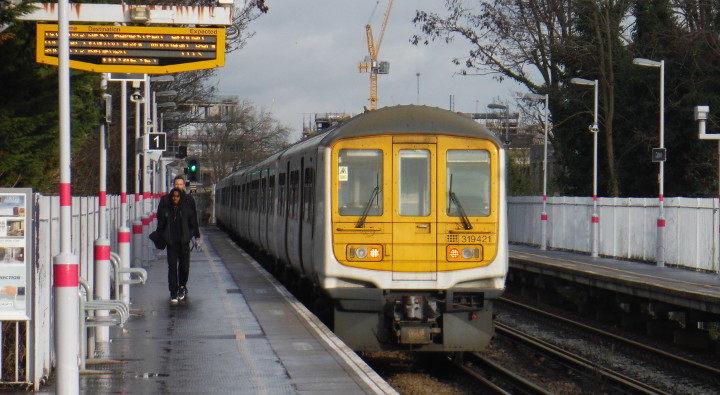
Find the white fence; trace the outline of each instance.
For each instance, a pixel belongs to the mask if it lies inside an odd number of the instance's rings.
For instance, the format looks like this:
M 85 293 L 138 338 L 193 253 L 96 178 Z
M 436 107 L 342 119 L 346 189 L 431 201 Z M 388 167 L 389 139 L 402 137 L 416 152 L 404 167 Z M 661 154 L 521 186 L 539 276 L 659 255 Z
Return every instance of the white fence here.
M 720 225 L 717 198 L 665 198 L 664 203 L 666 223 L 665 238 L 665 258 L 667 264 L 693 269 L 720 273 L 718 232 Z M 598 198 L 599 228 L 599 255 L 605 256 L 652 262 L 656 259 L 657 222 L 659 211 L 657 198 Z M 591 249 L 591 219 L 593 207 L 592 197 L 547 197 L 547 247 L 589 253 Z M 508 199 L 509 240 L 513 243 L 540 245 L 542 198 L 535 196 L 513 196 Z
M 35 241 L 35 250 L 33 256 L 33 285 L 34 305 L 31 329 L 28 334 L 34 340 L 27 342 L 33 346 L 26 356 L 29 362 L 27 382 L 32 384 L 37 390 L 42 379 L 49 376 L 52 369 L 54 356 L 53 333 L 53 289 L 51 281 L 53 257 L 60 253 L 60 207 L 59 196 L 49 197 L 34 194 L 35 213 L 32 230 Z M 79 258 L 79 268 L 80 276 L 91 284 L 94 277 L 93 252 L 94 241 L 99 237 L 98 221 L 99 220 L 98 197 L 72 197 L 72 253 Z M 107 196 L 107 234 L 111 244 L 111 250 L 117 251 L 117 234 L 121 219 L 121 202 L 119 196 Z M 128 202 L 129 222 L 126 226 L 131 228 L 134 217 L 134 202 Z

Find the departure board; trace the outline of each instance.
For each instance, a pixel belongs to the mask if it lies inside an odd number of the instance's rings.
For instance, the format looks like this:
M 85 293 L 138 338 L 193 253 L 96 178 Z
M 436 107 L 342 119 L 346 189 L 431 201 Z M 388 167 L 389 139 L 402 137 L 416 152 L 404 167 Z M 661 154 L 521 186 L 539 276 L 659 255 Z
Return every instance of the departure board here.
M 70 25 L 69 34 L 70 68 L 96 72 L 163 74 L 219 67 L 224 66 L 225 28 L 189 28 L 128 26 Z M 36 58 L 39 63 L 58 65 L 58 24 L 38 24 Z

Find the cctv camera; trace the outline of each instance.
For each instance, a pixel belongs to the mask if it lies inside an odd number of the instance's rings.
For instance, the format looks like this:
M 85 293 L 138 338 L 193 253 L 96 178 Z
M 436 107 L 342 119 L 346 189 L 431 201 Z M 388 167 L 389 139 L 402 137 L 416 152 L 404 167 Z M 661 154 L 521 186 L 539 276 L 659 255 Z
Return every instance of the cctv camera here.
M 697 121 L 702 120 L 706 120 L 709 112 L 709 106 L 696 106 L 694 110 L 694 119 Z
M 136 103 L 142 103 L 144 102 L 144 98 L 139 90 L 135 90 L 130 96 L 130 101 Z
M 597 124 L 593 124 L 588 126 L 589 130 L 591 133 L 597 133 L 599 130 L 599 128 Z

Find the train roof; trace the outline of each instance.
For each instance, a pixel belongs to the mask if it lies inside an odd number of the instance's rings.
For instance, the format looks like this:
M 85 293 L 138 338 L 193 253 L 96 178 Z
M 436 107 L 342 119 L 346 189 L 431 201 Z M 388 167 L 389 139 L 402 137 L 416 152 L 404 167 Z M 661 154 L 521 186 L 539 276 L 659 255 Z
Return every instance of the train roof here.
M 327 132 L 319 144 L 328 146 L 338 139 L 359 136 L 381 134 L 445 134 L 485 138 L 492 140 L 502 147 L 501 141 L 485 127 L 466 116 L 455 112 L 435 107 L 412 105 L 399 105 L 366 112 L 350 119 Z
M 288 155 L 317 146 L 330 146 L 336 141 L 343 138 L 383 134 L 442 134 L 483 138 L 494 141 L 499 147 L 503 147 L 501 141 L 485 127 L 465 115 L 436 107 L 412 105 L 399 105 L 366 112 L 356 116 L 323 133 L 294 144 L 275 153 L 262 161 L 239 170 L 230 175 L 226 179 L 267 167 L 271 163 Z

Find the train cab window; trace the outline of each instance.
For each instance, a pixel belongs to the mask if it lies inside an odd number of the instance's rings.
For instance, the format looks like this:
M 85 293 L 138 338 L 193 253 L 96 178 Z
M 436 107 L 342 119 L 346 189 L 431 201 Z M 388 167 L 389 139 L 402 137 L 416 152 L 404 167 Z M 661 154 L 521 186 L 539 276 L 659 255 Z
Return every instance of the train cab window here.
M 468 217 L 490 216 L 490 153 L 485 150 L 448 150 L 447 155 L 446 193 L 447 199 L 446 214 L 455 217 L 461 216 L 458 204 Z M 450 198 L 451 194 L 455 196 L 454 200 Z
M 423 149 L 401 149 L 399 152 L 399 165 L 398 169 L 399 181 L 399 214 L 402 216 L 428 216 L 430 213 L 431 202 L 430 201 L 430 188 L 431 184 L 430 175 L 430 151 Z
M 382 182 L 383 156 L 381 150 L 373 149 L 343 149 L 338 154 L 338 171 L 337 175 L 338 185 L 338 210 L 340 215 L 347 216 L 362 216 L 365 207 L 369 205 L 368 216 L 379 216 L 383 214 L 383 199 Z

